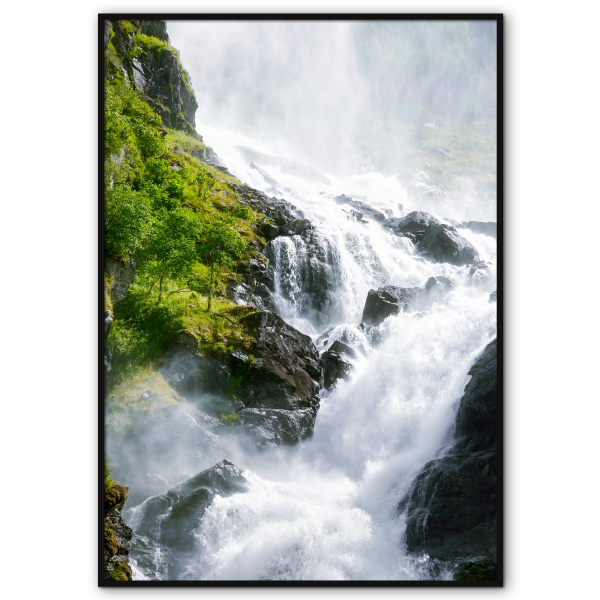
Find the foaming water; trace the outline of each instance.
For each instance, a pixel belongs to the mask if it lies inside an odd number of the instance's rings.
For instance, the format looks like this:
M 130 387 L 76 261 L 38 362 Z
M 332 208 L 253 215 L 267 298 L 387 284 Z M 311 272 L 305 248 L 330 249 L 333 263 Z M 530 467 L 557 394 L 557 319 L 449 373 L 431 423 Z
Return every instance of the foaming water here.
M 451 572 L 425 557 L 410 556 L 403 547 L 404 515 L 398 514 L 398 505 L 427 461 L 441 455 L 451 444 L 457 407 L 468 379 L 467 372 L 485 346 L 496 336 L 496 305 L 489 302 L 489 293 L 496 288 L 496 240 L 461 229 L 460 233 L 475 245 L 488 268 L 476 269 L 427 262 L 418 256 L 411 242 L 391 235 L 376 222 L 361 223 L 332 198 L 338 194 L 358 194 L 364 202 L 390 216 L 400 216 L 405 193 L 395 179 L 372 173 L 340 181 L 326 173 L 332 184 L 309 183 L 269 168 L 283 193 L 269 193 L 296 205 L 299 217 L 309 218 L 314 226 L 314 244 L 307 244 L 300 236 L 276 238 L 265 250 L 275 269 L 276 305 L 284 320 L 311 336 L 322 353 L 338 338 L 357 349 L 352 375 L 329 392 L 324 390 L 313 437 L 295 446 L 259 454 L 236 454 L 236 465 L 245 470 L 248 490 L 228 497 L 217 496 L 194 533 L 194 551 L 185 557 L 182 579 L 271 580 L 391 580 L 451 578 Z M 365 329 L 358 328 L 369 289 L 387 285 L 422 287 L 430 276 L 449 276 L 453 290 L 438 302 L 386 319 L 377 329 L 377 343 L 373 344 Z M 247 145 L 269 154 L 269 150 L 242 136 L 202 126 L 206 139 L 237 177 L 264 192 L 270 187 L 234 146 Z M 324 256 L 327 264 L 316 283 L 305 274 L 317 272 Z M 129 512 L 134 531 L 137 521 L 143 505 Z M 161 578 L 161 567 L 155 563 L 153 578 Z

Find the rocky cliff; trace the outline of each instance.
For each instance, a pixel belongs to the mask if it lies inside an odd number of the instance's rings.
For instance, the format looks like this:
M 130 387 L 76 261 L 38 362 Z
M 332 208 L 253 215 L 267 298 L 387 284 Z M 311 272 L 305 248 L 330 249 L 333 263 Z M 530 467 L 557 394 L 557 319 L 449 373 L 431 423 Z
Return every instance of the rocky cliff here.
M 106 580 L 127 581 L 132 580 L 132 574 L 129 562 L 129 556 L 131 548 L 132 531 L 125 522 L 121 514 L 124 504 L 127 499 L 129 491 L 125 486 L 110 481 L 111 485 L 105 490 L 104 505 L 104 573 Z
M 497 477 L 497 340 L 493 340 L 486 348 L 469 372 L 472 377 L 465 388 L 456 420 L 456 445 L 445 457 L 428 463 L 399 507 L 399 512 L 407 511 L 406 543 L 409 550 L 415 552 L 427 552 L 430 556 L 445 559 L 461 559 L 460 578 L 468 579 L 479 575 L 486 579 L 496 579 L 498 494 Z

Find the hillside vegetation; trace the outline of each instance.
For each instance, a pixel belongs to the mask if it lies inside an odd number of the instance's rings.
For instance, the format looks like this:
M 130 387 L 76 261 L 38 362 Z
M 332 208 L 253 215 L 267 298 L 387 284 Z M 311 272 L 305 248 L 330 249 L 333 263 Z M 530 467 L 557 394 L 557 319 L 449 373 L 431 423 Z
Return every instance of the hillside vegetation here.
M 106 49 L 104 184 L 105 220 L 105 255 L 122 263 L 135 262 L 135 278 L 124 299 L 113 303 L 109 292 L 105 292 L 105 310 L 114 313 L 106 345 L 111 361 L 106 383 L 110 398 L 123 398 L 122 385 L 128 381 L 134 383 L 160 366 L 160 358 L 170 338 L 182 330 L 190 332 L 200 341 L 200 353 L 218 353 L 235 344 L 245 346 L 248 342 L 248 333 L 236 323 L 241 312 L 222 294 L 227 282 L 239 278 L 237 272 L 265 242 L 252 229 L 259 215 L 240 202 L 232 186 L 241 183 L 228 173 L 202 161 L 210 150 L 197 133 L 165 128 L 161 118 L 150 106 L 145 95 L 131 84 L 129 60 L 147 53 L 174 53 L 168 43 L 141 33 L 136 22 L 118 21 L 120 34 L 130 45 L 126 54 L 120 53 L 110 40 Z M 107 291 L 111 284 L 110 277 L 105 276 Z

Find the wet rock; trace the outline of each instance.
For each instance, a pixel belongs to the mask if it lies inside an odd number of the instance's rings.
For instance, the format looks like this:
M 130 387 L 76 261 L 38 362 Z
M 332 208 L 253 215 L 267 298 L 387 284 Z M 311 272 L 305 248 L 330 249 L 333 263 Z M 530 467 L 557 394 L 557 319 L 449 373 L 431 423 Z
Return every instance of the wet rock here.
M 310 436 L 314 429 L 317 411 L 315 407 L 304 409 L 292 410 L 253 408 L 244 409 L 239 412 L 242 426 L 257 440 L 258 447 L 266 448 L 273 448 L 282 444 L 293 444 Z
M 319 324 L 327 322 L 338 301 L 337 292 L 341 276 L 340 259 L 336 247 L 316 230 L 306 229 L 299 234 L 288 238 L 280 237 L 267 245 L 264 252 L 269 259 L 272 268 L 281 274 L 293 269 L 296 275 L 294 279 L 282 277 L 278 280 L 279 293 L 295 304 L 299 313 Z
M 456 570 L 453 576 L 453 580 L 460 581 L 497 581 L 497 564 L 495 558 L 485 557 L 471 557 L 471 558 L 457 562 Z
M 490 295 L 489 299 L 489 303 L 493 303 L 497 302 L 497 290 L 494 290 Z
M 479 256 L 475 247 L 462 237 L 453 226 L 441 223 L 438 219 L 431 214 L 419 211 L 413 211 L 404 217 L 387 219 L 383 222 L 384 226 L 400 237 L 409 237 L 417 242 L 417 248 L 427 259 L 439 262 L 445 262 L 459 266 L 479 262 Z
M 279 228 L 279 235 L 290 236 L 297 235 L 308 229 L 312 229 L 312 225 L 310 221 L 306 219 L 296 219 L 289 222 L 283 226 Z
M 105 291 L 110 295 L 112 302 L 118 302 L 124 298 L 130 286 L 134 279 L 136 267 L 132 258 L 127 261 L 120 261 L 116 260 L 111 257 L 105 257 L 105 273 L 110 277 L 110 287 Z
M 350 347 L 337 339 L 331 346 L 321 357 L 324 368 L 324 385 L 327 390 L 331 389 L 339 379 L 342 379 L 349 375 L 352 370 L 352 365 L 347 359 L 347 357 L 353 358 L 357 358 L 357 353 Z
M 266 310 L 275 311 L 275 305 L 272 293 L 275 289 L 275 285 L 273 273 L 273 269 L 269 267 L 267 259 L 262 254 L 258 253 L 245 264 L 238 265 L 238 271 L 242 276 L 244 280 L 240 283 L 232 283 L 228 284 L 226 295 L 231 300 L 240 305 L 248 305 L 253 306 L 258 310 Z
M 377 325 L 384 321 L 388 317 L 397 314 L 402 311 L 406 311 L 415 297 L 419 293 L 419 288 L 404 288 L 392 286 L 385 286 L 376 290 L 371 289 L 368 294 L 363 312 L 361 321 L 366 324 Z
M 357 200 L 343 194 L 334 198 L 336 203 L 351 206 L 359 212 L 354 214 L 360 215 L 360 221 L 364 217 L 381 223 L 386 220 L 386 216 L 380 211 L 363 202 Z
M 466 387 L 460 405 L 456 421 L 456 438 L 462 438 L 461 447 L 468 447 L 475 450 L 487 450 L 496 447 L 497 407 L 497 340 L 493 340 L 486 348 L 469 372 L 472 377 Z
M 437 262 L 444 262 L 458 266 L 467 265 L 479 261 L 479 254 L 475 247 L 462 237 L 458 233 L 454 227 L 443 224 L 440 224 L 429 228 L 422 236 L 419 241 L 417 247 L 426 257 Z
M 235 302 L 239 305 L 246 305 L 255 307 L 259 311 L 265 310 L 274 311 L 276 310 L 274 301 L 270 291 L 264 284 L 254 284 L 252 287 L 244 283 L 228 285 L 226 294 L 229 299 Z
M 406 543 L 409 550 L 416 552 L 425 551 L 433 557 L 444 559 L 476 555 L 485 556 L 495 556 L 497 544 L 497 454 L 496 433 L 497 411 L 497 343 L 495 339 L 486 348 L 469 372 L 471 379 L 465 388 L 456 421 L 456 444 L 444 458 L 429 462 L 416 480 L 407 496 L 399 505 L 399 512 L 407 511 Z
M 136 535 L 150 537 L 156 545 L 156 542 L 176 551 L 191 551 L 194 547 L 194 530 L 198 527 L 205 512 L 216 496 L 228 496 L 246 490 L 247 484 L 241 470 L 228 460 L 224 460 L 214 466 L 185 481 L 174 486 L 165 493 L 148 499 L 138 510 L 143 511 L 139 524 L 136 530 Z M 177 568 L 175 563 L 172 568 Z
M 464 221 L 459 224 L 460 227 L 466 228 L 476 233 L 479 233 L 487 235 L 496 239 L 497 237 L 497 223 L 493 222 Z
M 132 580 L 129 563 L 129 557 L 133 532 L 127 525 L 121 514 L 124 504 L 128 497 L 128 488 L 118 483 L 113 483 L 111 487 L 105 490 L 104 505 L 104 575 L 106 580 Z
M 262 311 L 245 316 L 239 321 L 254 338 L 254 342 L 248 351 L 240 349 L 228 354 L 225 360 L 232 370 L 232 378 L 230 382 L 234 395 L 248 408 L 270 408 L 292 410 L 318 407 L 319 401 L 318 393 L 323 382 L 323 367 L 316 349 L 310 338 L 293 328 L 276 314 L 268 311 Z
M 254 189 L 247 185 L 243 185 L 237 186 L 233 185 L 232 188 L 241 198 L 242 203 L 247 205 L 254 210 L 265 215 L 278 226 L 284 225 L 297 218 L 294 213 L 295 207 L 288 202 L 275 198 L 270 198 L 264 193 Z
M 273 187 L 277 186 L 278 184 L 275 179 L 271 177 L 268 173 L 256 165 L 251 161 L 249 164 L 249 167 L 255 170 L 262 176 L 266 183 L 267 183 Z
M 261 222 L 257 224 L 256 228 L 259 233 L 264 236 L 267 241 L 271 240 L 275 238 L 279 235 L 279 227 L 271 223 L 267 222 Z
M 403 217 L 386 219 L 382 224 L 391 230 L 396 235 L 409 233 L 414 234 L 419 237 L 425 233 L 429 228 L 440 224 L 439 220 L 431 214 L 420 211 L 414 211 Z

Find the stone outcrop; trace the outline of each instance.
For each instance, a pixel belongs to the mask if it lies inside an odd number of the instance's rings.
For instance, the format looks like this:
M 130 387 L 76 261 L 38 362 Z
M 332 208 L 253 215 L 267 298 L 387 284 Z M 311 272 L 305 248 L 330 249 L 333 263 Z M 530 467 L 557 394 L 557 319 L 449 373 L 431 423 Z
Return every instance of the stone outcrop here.
M 489 559 L 483 569 L 490 577 L 492 572 L 487 570 L 489 564 L 494 563 L 497 551 L 497 342 L 493 340 L 468 372 L 472 377 L 465 388 L 456 421 L 456 445 L 445 457 L 428 463 L 399 507 L 399 512 L 407 511 L 406 543 L 409 550 L 415 552 L 426 551 L 430 556 L 443 559 L 462 557 Z M 469 568 L 460 576 L 469 578 Z
M 227 355 L 225 361 L 232 369 L 233 381 L 237 382 L 235 396 L 248 408 L 269 408 L 291 410 L 310 408 L 316 411 L 319 403 L 319 392 L 323 379 L 323 369 L 318 352 L 310 338 L 293 328 L 276 314 L 268 311 L 262 311 L 245 316 L 239 321 L 254 338 L 254 342 L 248 350 L 237 349 Z
M 357 219 L 362 221 L 366 219 L 370 219 L 381 223 L 385 221 L 386 217 L 383 213 L 363 202 L 357 200 L 343 194 L 334 198 L 335 202 L 339 204 L 351 206 L 354 210 L 353 213 Z
M 337 339 L 329 348 L 329 349 L 320 356 L 324 367 L 324 387 L 328 390 L 332 388 L 339 379 L 342 379 L 349 375 L 352 370 L 352 365 L 347 358 L 357 358 L 357 352 L 346 344 Z
M 141 93 L 155 112 L 161 116 L 163 125 L 195 135 L 195 113 L 198 106 L 189 75 L 181 65 L 178 52 L 169 43 L 165 21 L 149 21 L 129 22 L 129 26 L 125 26 L 121 21 L 116 20 L 111 23 L 113 35 L 111 41 L 130 85 Z M 150 37 L 149 44 L 143 36 Z
M 104 573 L 107 580 L 127 581 L 132 579 L 131 569 L 129 563 L 129 556 L 131 548 L 132 530 L 127 525 L 121 515 L 121 511 L 128 496 L 128 488 L 120 484 L 112 483 L 111 487 L 105 489 L 104 506 Z
M 105 257 L 105 272 L 109 277 L 108 281 L 110 285 L 106 291 L 110 296 L 112 302 L 118 302 L 124 298 L 134 278 L 136 268 L 133 259 L 125 261 L 120 261 L 110 257 Z
M 462 237 L 453 226 L 443 223 L 431 214 L 419 211 L 414 211 L 401 218 L 390 218 L 383 221 L 383 225 L 399 237 L 407 237 L 416 243 L 417 248 L 424 257 L 435 262 L 443 262 L 459 266 L 473 264 L 479 262 L 479 255 L 475 247 Z
M 385 286 L 376 290 L 371 289 L 368 293 L 362 317 L 360 322 L 370 325 L 377 325 L 383 322 L 387 317 L 398 314 L 402 311 L 406 311 L 415 297 L 419 293 L 419 288 L 405 288 L 393 286 Z
M 242 471 L 229 461 L 223 460 L 214 466 L 170 488 L 166 493 L 149 498 L 140 508 L 141 517 L 135 533 L 150 540 L 153 547 L 160 544 L 168 557 L 166 579 L 177 580 L 181 574 L 181 564 L 179 559 L 181 555 L 194 549 L 194 532 L 198 527 L 205 512 L 217 495 L 222 497 L 245 491 L 248 485 Z M 139 554 L 136 558 L 142 569 L 145 567 L 144 549 L 140 547 Z
M 246 263 L 238 265 L 238 271 L 242 276 L 242 282 L 238 283 L 237 282 L 229 283 L 226 292 L 228 298 L 238 304 L 254 306 L 258 311 L 265 310 L 275 311 L 275 306 L 273 298 L 275 287 L 273 272 L 269 267 L 267 259 L 262 254 L 258 253 Z

